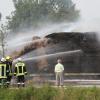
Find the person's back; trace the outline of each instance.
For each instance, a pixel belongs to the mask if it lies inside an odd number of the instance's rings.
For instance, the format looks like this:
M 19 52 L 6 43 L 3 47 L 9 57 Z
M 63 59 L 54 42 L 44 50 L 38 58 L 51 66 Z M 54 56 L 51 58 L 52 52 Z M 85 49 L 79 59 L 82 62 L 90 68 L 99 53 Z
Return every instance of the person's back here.
M 55 68 L 54 70 L 56 75 L 56 85 L 58 85 L 59 87 L 59 85 L 63 86 L 63 75 L 64 67 L 62 63 L 61 65 L 61 60 L 59 58 L 57 61 L 57 65 L 56 63 Z
M 15 65 L 15 70 L 16 76 L 20 76 L 25 74 L 26 72 L 26 70 L 24 62 L 17 62 Z
M 55 72 L 63 72 L 64 71 L 64 67 L 61 63 L 57 63 L 59 64 L 56 64 L 55 68 Z
M 11 57 L 10 56 L 6 56 L 5 59 L 6 59 L 7 71 L 7 81 L 8 87 L 10 85 L 13 73 L 12 72 L 12 62 L 13 62 Z
M 15 65 L 15 70 L 14 75 L 17 76 L 17 81 L 18 87 L 22 85 L 21 84 L 23 85 L 24 88 L 25 82 L 24 84 L 25 80 L 25 77 L 23 77 L 27 74 L 26 67 L 25 63 L 23 62 L 21 58 L 18 58 L 18 61 Z

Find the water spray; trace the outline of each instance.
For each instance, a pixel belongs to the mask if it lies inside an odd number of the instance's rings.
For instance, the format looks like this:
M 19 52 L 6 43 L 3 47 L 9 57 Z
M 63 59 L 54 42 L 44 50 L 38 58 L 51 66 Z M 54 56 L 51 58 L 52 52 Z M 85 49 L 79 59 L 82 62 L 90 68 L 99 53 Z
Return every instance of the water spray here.
M 76 53 L 82 53 L 82 50 L 73 50 L 71 51 L 61 52 L 57 53 L 44 55 L 35 57 L 23 59 L 23 61 L 25 61 L 36 60 L 46 57 L 55 57 L 59 56 L 57 57 L 62 56 L 73 54 Z

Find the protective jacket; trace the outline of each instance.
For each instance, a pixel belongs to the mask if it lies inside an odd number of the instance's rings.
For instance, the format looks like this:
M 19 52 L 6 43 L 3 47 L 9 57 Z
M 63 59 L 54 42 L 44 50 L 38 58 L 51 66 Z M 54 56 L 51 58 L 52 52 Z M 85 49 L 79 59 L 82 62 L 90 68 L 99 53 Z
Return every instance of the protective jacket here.
M 0 79 L 3 78 L 7 78 L 7 67 L 5 62 L 0 62 Z
M 19 76 L 26 75 L 27 74 L 26 67 L 24 62 L 17 62 L 15 65 L 15 70 L 14 75 Z

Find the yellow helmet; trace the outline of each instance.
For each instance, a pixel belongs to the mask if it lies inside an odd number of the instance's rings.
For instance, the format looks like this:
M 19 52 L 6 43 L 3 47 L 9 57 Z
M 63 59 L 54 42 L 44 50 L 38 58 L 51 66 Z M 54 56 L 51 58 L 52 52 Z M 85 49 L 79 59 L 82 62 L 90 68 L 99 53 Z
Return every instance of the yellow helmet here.
M 6 56 L 6 60 L 8 60 L 12 58 L 10 56 Z

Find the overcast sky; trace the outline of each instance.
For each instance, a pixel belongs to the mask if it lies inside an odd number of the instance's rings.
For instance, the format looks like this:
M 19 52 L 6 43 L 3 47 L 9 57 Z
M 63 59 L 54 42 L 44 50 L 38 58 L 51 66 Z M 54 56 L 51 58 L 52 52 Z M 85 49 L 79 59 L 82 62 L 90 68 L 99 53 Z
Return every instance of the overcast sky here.
M 2 20 L 3 20 L 6 18 L 4 17 L 10 15 L 11 11 L 15 10 L 14 9 L 13 3 L 12 0 L 0 0 L 0 11 L 2 14 Z
M 86 19 L 97 19 L 95 18 L 100 19 L 100 10 L 99 12 L 100 8 L 100 0 L 72 0 L 75 2 L 76 6 L 81 12 L 82 17 Z M 0 0 L 0 12 L 2 13 L 3 19 L 1 20 L 4 20 L 4 17 L 10 14 L 12 10 L 13 11 L 14 10 L 14 6 L 13 5 L 12 0 Z
M 99 12 L 100 8 L 100 0 L 73 0 L 76 4 L 76 6 L 81 12 L 82 17 L 86 19 L 91 19 L 100 18 L 100 10 Z

